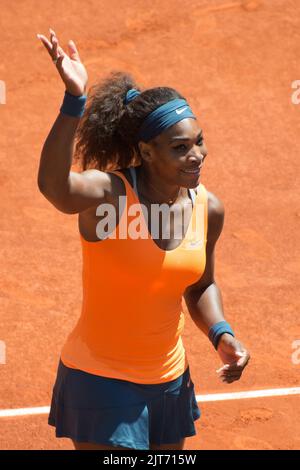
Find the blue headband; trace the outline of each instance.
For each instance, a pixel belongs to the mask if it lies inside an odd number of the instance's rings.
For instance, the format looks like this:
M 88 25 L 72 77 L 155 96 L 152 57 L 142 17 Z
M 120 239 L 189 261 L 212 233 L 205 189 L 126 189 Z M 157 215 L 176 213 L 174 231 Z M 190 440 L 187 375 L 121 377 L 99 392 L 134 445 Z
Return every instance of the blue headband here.
M 143 122 L 138 133 L 138 141 L 141 140 L 147 142 L 161 133 L 163 130 L 172 126 L 178 122 L 186 118 L 191 118 L 196 119 L 196 118 L 186 100 L 182 99 L 174 99 L 160 106 L 148 115 Z M 131 101 L 141 93 L 136 90 L 132 89 L 127 92 L 126 99 L 127 103 Z
M 142 93 L 133 88 L 129 90 L 128 91 L 124 100 L 124 103 L 127 104 L 131 101 L 137 96 Z

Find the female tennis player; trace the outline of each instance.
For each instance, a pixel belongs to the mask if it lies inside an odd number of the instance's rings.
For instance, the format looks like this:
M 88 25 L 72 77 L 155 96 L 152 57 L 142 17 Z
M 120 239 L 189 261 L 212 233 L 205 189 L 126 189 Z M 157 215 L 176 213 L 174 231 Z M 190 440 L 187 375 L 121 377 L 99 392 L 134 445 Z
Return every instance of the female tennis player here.
M 87 73 L 73 41 L 68 42 L 68 53 L 63 50 L 54 31 L 50 29 L 50 39 L 43 35 L 37 35 L 50 55 L 66 88 L 59 114 L 43 146 L 38 175 L 38 185 L 41 192 L 60 212 L 77 215 L 83 260 L 83 299 L 81 316 L 63 346 L 52 396 L 49 424 L 56 427 L 56 437 L 70 437 L 76 449 L 170 449 L 183 449 L 187 437 L 196 435 L 194 422 L 200 417 L 188 360 L 181 336 L 184 325 L 183 300 L 195 323 L 211 342 L 224 364 L 219 370 L 220 379 L 229 384 L 239 379 L 249 360 L 249 354 L 224 318 L 221 293 L 214 279 L 214 249 L 223 227 L 224 207 L 221 201 L 200 183 L 200 174 L 207 152 L 202 130 L 186 99 L 173 88 L 163 87 L 140 90 L 129 73 L 116 72 L 92 87 L 87 100 Z M 70 171 L 75 159 L 80 160 L 83 172 Z M 153 211 L 158 208 L 167 208 L 167 218 L 164 213 Z

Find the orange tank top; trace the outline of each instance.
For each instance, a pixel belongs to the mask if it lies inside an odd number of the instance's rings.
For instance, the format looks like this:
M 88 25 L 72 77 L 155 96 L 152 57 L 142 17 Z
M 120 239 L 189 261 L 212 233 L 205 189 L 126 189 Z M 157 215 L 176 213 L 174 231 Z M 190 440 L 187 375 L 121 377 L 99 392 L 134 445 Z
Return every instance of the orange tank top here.
M 187 369 L 188 362 L 181 335 L 184 327 L 184 301 L 182 295 L 187 286 L 197 281 L 204 272 L 206 259 L 207 213 L 207 193 L 203 184 L 199 184 L 188 228 L 185 236 L 176 249 L 165 251 L 158 246 L 150 235 L 146 221 L 138 197 L 122 172 L 114 171 L 123 180 L 126 190 L 125 202 L 118 224 L 106 239 L 94 242 L 86 241 L 81 234 L 83 297 L 81 315 L 75 327 L 68 337 L 62 349 L 61 360 L 68 367 L 82 370 L 92 374 L 144 384 L 159 384 L 176 379 Z M 137 208 L 140 215 L 139 219 L 142 233 L 147 234 L 149 238 L 124 237 L 124 233 L 136 222 L 138 213 L 129 208 Z

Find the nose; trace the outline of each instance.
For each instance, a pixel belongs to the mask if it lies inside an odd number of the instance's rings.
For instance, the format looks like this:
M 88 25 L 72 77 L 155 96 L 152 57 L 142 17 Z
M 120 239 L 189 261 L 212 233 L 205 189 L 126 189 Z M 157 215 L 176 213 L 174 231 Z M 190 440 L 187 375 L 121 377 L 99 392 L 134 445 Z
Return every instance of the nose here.
M 193 162 L 197 164 L 197 165 L 201 165 L 201 169 L 202 168 L 205 156 L 201 152 L 197 151 L 199 152 L 194 152 L 194 153 L 190 155 L 189 160 L 191 162 Z

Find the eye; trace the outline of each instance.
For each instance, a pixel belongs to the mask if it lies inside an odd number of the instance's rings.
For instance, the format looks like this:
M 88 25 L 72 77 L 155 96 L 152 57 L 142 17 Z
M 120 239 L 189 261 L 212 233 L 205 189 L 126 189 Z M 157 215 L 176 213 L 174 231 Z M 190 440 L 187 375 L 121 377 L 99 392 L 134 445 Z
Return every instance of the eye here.
M 183 144 L 180 144 L 173 148 L 179 151 L 182 150 L 186 150 L 187 148 L 187 146 Z M 203 144 L 203 136 L 201 136 L 198 141 L 197 144 L 198 146 L 202 146 Z
M 184 144 L 180 144 L 182 145 L 179 145 L 175 147 L 174 148 L 174 149 L 181 150 L 183 148 L 185 151 L 186 147 Z

